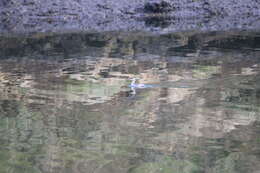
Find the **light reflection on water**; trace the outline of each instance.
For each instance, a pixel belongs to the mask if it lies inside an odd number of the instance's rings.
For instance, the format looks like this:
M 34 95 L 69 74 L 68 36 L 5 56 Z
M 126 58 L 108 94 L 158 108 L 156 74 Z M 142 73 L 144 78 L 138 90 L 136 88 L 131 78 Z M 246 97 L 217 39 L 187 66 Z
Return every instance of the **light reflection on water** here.
M 225 33 L 183 33 L 163 35 L 148 35 L 141 33 L 70 34 L 58 35 L 35 35 L 27 37 L 19 37 L 0 38 L 0 135 L 0 172 L 49 173 L 113 173 L 117 172 L 144 173 L 170 172 L 195 173 L 219 173 L 226 172 L 257 173 L 260 169 L 260 125 L 259 120 L 260 91 L 259 84 L 260 50 L 260 33 L 251 32 L 227 32 Z M 154 87 L 134 88 L 128 87 L 133 78 L 139 78 L 138 82 Z

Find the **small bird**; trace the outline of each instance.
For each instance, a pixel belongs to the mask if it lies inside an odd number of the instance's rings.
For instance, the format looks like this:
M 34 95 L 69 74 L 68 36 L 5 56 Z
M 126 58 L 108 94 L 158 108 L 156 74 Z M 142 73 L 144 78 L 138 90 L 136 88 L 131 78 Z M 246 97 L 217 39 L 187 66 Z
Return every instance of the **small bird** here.
M 146 88 L 151 88 L 155 87 L 155 85 L 149 84 L 137 84 L 136 81 L 140 79 L 138 78 L 134 78 L 130 80 L 132 81 L 131 84 L 130 83 L 129 87 L 134 88 L 141 88 L 139 89 Z
M 148 84 L 138 84 L 136 83 L 139 78 L 134 78 L 130 80 L 132 81 L 130 85 L 129 84 L 130 89 L 131 87 L 132 95 L 136 95 L 136 89 L 152 88 L 154 87 L 154 85 Z
M 146 88 L 146 85 L 144 84 L 136 84 L 136 81 L 140 78 L 135 78 L 131 79 L 132 83 L 131 81 L 130 87 L 133 88 Z

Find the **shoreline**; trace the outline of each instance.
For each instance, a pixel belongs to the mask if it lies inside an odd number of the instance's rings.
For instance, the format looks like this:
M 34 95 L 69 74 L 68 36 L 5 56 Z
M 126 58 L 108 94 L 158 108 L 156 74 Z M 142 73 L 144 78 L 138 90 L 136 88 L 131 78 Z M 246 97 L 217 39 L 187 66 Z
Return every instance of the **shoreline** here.
M 125 32 L 130 31 L 146 32 L 163 34 L 164 33 L 190 31 L 194 30 L 203 32 L 214 31 L 243 30 L 260 30 L 260 4 L 253 0 L 236 1 L 232 0 L 225 2 L 218 0 L 213 2 L 209 0 L 170 0 L 166 1 L 155 0 L 151 1 L 143 0 L 134 0 L 130 2 L 126 0 L 118 2 L 111 0 L 104 1 L 100 0 L 93 2 L 89 0 L 68 1 L 64 2 L 56 0 L 25 0 L 21 2 L 17 0 L 3 0 L 0 4 L 0 34 L 5 34 L 9 33 L 14 34 L 46 33 L 53 32 L 59 33 L 68 32 L 102 32 L 121 31 Z M 165 6 L 156 9 L 152 5 L 156 4 L 160 6 L 160 2 L 167 2 Z M 151 6 L 147 12 L 147 1 Z

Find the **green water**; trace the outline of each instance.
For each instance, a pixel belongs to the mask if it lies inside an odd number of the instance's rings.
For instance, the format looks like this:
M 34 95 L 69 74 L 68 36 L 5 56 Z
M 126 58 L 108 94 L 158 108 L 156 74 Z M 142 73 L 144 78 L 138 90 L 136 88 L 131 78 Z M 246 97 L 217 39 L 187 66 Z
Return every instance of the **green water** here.
M 37 34 L 26 36 L 0 36 L 0 173 L 190 173 L 258 173 L 260 169 L 260 32 L 223 32 L 201 33 L 190 32 L 161 35 L 153 35 L 145 33 L 55 34 Z M 138 83 L 154 86 L 146 88 L 129 88 L 132 78 L 139 78 Z

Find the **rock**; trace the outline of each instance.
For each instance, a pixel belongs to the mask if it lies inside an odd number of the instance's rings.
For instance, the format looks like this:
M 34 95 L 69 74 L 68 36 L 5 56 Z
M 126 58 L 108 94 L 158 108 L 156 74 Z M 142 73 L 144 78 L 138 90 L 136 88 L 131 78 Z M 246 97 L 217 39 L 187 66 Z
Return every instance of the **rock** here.
M 173 6 L 169 3 L 165 1 L 160 1 L 162 2 L 157 3 L 159 2 L 149 2 L 145 3 L 144 8 L 144 12 L 149 13 L 165 13 L 173 10 Z
M 144 18 L 145 24 L 148 27 L 163 28 L 167 28 L 171 23 L 171 19 L 170 17 L 158 16 L 149 16 Z

